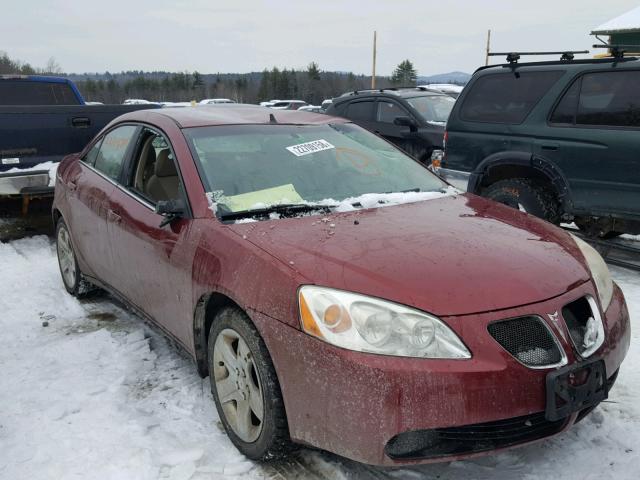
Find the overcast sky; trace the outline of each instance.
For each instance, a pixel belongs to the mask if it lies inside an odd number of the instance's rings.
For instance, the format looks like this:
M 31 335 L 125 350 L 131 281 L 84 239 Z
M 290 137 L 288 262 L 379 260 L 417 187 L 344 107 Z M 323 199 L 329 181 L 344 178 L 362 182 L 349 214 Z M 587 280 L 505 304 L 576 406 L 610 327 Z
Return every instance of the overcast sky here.
M 373 31 L 378 30 L 378 75 L 388 75 L 405 57 L 413 61 L 420 76 L 457 70 L 470 72 L 483 63 L 487 29 L 492 28 L 492 50 L 590 49 L 594 39 L 588 35 L 592 28 L 637 6 L 638 2 L 627 0 L 452 0 L 436 2 L 425 0 L 169 0 L 1 0 L 1 11 L 0 48 L 13 57 L 42 67 L 52 55 L 67 73 L 135 70 L 199 71 L 203 73 L 258 71 L 271 66 L 303 68 L 313 60 L 323 69 L 371 73 Z

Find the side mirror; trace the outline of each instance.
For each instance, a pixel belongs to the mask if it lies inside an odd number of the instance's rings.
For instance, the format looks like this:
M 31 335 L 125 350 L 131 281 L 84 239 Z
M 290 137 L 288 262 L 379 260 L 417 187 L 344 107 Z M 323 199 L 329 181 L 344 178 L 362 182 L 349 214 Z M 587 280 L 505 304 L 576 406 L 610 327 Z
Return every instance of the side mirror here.
M 416 132 L 418 126 L 415 120 L 407 116 L 399 116 L 394 119 L 394 124 L 398 126 L 407 126 L 410 128 L 410 132 Z
M 160 215 L 164 217 L 162 221 L 159 226 L 161 228 L 169 224 L 175 220 L 184 216 L 186 209 L 184 202 L 181 198 L 176 200 L 158 201 L 155 207 L 155 212 Z

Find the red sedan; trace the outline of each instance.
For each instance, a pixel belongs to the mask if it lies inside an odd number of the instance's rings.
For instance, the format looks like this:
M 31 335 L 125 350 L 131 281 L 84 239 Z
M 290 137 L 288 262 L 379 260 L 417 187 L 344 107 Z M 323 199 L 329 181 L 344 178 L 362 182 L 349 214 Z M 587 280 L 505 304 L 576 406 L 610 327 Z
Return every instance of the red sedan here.
M 80 295 L 97 285 L 114 294 L 165 331 L 192 355 L 202 376 L 209 376 L 217 410 L 232 442 L 251 459 L 268 459 L 284 455 L 294 444 L 311 445 L 369 464 L 389 465 L 450 460 L 525 444 L 557 434 L 572 426 L 605 399 L 629 347 L 629 315 L 620 289 L 614 284 L 601 257 L 586 244 L 562 230 L 533 217 L 472 195 L 461 194 L 390 144 L 351 123 L 328 116 L 239 105 L 138 111 L 122 116 L 106 127 L 82 153 L 65 158 L 58 169 L 53 214 L 57 227 L 57 249 L 64 286 L 71 294 Z

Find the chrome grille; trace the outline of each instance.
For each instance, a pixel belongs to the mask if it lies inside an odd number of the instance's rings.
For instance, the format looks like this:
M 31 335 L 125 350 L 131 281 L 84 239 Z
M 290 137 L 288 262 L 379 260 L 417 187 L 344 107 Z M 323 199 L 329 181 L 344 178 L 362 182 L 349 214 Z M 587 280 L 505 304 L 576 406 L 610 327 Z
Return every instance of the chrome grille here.
M 527 366 L 536 368 L 558 365 L 563 361 L 564 356 L 555 338 L 541 318 L 534 316 L 526 316 L 493 323 L 488 326 L 488 330 L 492 337 L 506 350 L 521 363 Z

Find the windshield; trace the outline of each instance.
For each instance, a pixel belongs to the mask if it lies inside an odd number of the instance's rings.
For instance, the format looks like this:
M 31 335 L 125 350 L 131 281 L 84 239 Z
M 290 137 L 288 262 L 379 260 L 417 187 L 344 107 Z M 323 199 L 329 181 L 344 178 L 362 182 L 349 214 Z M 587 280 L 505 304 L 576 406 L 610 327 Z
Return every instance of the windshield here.
M 398 192 L 443 192 L 448 186 L 423 166 L 383 140 L 353 124 L 331 125 L 244 125 L 189 128 L 183 131 L 197 162 L 204 185 L 218 211 L 235 212 L 266 207 L 271 205 L 321 202 L 333 204 L 366 194 L 386 194 Z
M 414 109 L 418 111 L 427 122 L 432 122 L 445 124 L 456 100 L 447 95 L 433 95 L 431 96 L 420 96 L 405 99 Z

